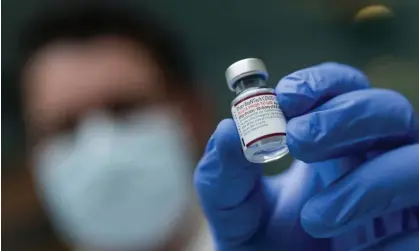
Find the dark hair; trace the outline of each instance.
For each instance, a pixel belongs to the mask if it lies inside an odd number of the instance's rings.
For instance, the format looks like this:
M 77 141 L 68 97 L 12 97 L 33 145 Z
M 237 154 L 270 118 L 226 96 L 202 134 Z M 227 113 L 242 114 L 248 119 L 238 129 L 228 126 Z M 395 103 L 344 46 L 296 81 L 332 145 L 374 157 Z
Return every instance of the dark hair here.
M 129 38 L 147 48 L 165 73 L 171 78 L 175 78 L 178 85 L 185 85 L 182 87 L 191 87 L 193 70 L 190 67 L 186 53 L 179 41 L 177 36 L 167 29 L 167 25 L 162 24 L 149 12 L 142 7 L 130 4 L 133 1 L 74 1 L 76 0 L 64 1 L 54 1 L 54 4 L 45 6 L 42 11 L 33 17 L 24 30 L 20 39 L 21 43 L 21 52 L 23 52 L 23 65 L 28 61 L 31 56 L 43 47 L 56 40 L 63 39 L 82 40 L 101 35 L 117 35 L 123 37 Z

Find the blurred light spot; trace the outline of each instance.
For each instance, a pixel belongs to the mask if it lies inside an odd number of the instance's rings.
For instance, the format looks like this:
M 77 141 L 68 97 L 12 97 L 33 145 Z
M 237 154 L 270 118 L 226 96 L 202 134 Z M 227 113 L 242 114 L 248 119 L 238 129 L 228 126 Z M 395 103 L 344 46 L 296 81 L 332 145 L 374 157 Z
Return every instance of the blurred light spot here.
M 355 23 L 356 22 L 360 22 L 372 20 L 393 18 L 394 14 L 392 10 L 387 7 L 383 5 L 371 5 L 373 6 L 368 6 L 361 9 L 357 12 L 354 18 Z

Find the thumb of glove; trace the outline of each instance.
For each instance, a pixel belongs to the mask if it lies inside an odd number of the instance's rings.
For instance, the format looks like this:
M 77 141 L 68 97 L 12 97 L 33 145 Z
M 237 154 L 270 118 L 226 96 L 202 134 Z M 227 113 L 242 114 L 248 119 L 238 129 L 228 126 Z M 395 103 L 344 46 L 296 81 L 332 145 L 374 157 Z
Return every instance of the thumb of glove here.
M 245 158 L 241 149 L 240 139 L 234 123 L 231 119 L 226 119 L 221 121 L 208 143 L 206 151 L 199 164 L 195 172 L 195 185 L 203 208 L 212 230 L 217 243 L 223 246 L 229 246 L 238 245 L 244 242 L 253 236 L 257 231 L 261 225 L 266 211 L 268 198 L 261 172 L 261 166 L 248 162 Z

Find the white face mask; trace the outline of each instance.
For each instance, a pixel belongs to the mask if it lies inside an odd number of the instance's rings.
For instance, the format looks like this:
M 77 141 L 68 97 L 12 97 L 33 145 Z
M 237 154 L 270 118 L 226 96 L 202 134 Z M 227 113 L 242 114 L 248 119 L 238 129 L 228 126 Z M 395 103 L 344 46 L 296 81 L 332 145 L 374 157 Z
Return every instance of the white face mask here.
M 151 248 L 164 242 L 173 231 L 192 201 L 191 185 L 193 165 L 193 159 L 180 120 L 165 110 L 151 110 L 146 113 L 137 114 L 127 118 L 121 122 L 116 122 L 103 114 L 90 115 L 72 135 L 63 135 L 46 142 L 38 152 L 36 162 L 36 180 L 51 219 L 65 239 L 75 245 L 89 245 L 126 250 Z

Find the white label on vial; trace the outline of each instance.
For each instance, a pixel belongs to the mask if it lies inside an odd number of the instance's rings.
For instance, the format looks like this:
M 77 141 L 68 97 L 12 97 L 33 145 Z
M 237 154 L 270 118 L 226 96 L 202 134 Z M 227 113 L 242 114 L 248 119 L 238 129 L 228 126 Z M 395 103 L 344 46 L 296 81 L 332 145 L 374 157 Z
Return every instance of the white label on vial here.
M 260 93 L 246 97 L 238 101 L 233 105 L 232 110 L 233 118 L 236 124 L 241 140 L 243 150 L 245 150 L 254 143 L 262 139 L 274 136 L 286 135 L 286 122 L 283 114 L 279 107 L 275 94 L 268 92 L 264 93 Z

